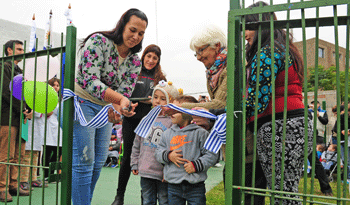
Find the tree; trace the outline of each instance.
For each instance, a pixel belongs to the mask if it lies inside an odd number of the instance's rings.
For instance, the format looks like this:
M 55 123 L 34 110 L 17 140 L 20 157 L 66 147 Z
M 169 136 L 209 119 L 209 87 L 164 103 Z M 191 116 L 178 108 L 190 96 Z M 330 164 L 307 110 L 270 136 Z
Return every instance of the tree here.
M 325 70 L 323 66 L 319 65 L 318 68 L 318 90 L 336 90 L 337 88 L 337 78 L 336 67 L 334 66 L 329 67 L 331 68 L 326 69 Z M 315 68 L 311 67 L 312 68 L 308 68 L 307 86 L 308 92 L 314 92 L 316 81 L 315 76 L 316 72 Z M 340 71 L 339 74 L 340 82 L 339 80 L 340 86 L 340 91 L 341 99 L 343 102 L 345 95 L 345 84 L 346 86 L 345 79 L 345 71 Z M 347 86 L 349 87 L 350 85 L 350 76 L 349 74 Z

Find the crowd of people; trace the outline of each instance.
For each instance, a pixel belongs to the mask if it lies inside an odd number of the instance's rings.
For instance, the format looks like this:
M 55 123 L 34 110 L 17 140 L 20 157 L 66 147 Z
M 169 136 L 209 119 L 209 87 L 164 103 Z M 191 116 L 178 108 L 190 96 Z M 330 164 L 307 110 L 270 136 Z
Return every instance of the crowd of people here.
M 43 172 L 45 182 L 41 181 L 38 177 L 40 173 L 36 166 L 49 166 L 49 162 L 55 162 L 59 161 L 61 157 L 62 137 L 62 130 L 59 131 L 58 115 L 59 109 L 59 105 L 51 112 L 47 113 L 47 115 L 35 112 L 28 107 L 24 101 L 22 105 L 20 100 L 11 96 L 11 88 L 10 83 L 12 79 L 12 71 L 15 76 L 23 73 L 18 64 L 21 60 L 15 60 L 13 63 L 8 61 L 0 65 L 2 67 L 1 74 L 3 78 L 2 84 L 3 88 L 2 93 L 1 122 L 0 141 L 0 161 L 18 164 L 20 159 L 22 165 L 27 165 L 20 167 L 14 165 L 10 165 L 8 171 L 5 164 L 0 165 L 0 201 L 5 202 L 12 202 L 12 196 L 29 196 L 30 189 L 34 190 L 34 187 L 47 187 L 49 175 L 54 173 L 54 169 L 49 174 L 49 170 L 45 168 Z M 24 53 L 23 46 L 23 42 L 18 40 L 10 40 L 5 45 L 5 52 L 6 56 L 18 55 Z M 53 87 L 58 95 L 60 88 L 60 81 L 56 78 L 48 80 L 48 84 Z M 27 124 L 28 128 L 26 139 L 22 138 L 22 133 L 19 133 L 19 128 L 21 123 Z M 18 183 L 18 172 L 20 172 L 20 178 Z
M 171 103 L 181 108 L 206 111 L 219 115 L 226 112 L 227 84 L 227 39 L 223 31 L 214 25 L 206 26 L 195 34 L 190 41 L 190 49 L 194 51 L 196 59 L 205 65 L 208 96 L 201 96 L 197 99 L 186 95 L 167 80 L 160 64 L 162 52 L 158 45 L 151 44 L 146 47 L 140 59 L 138 54 L 142 49 L 142 43 L 148 24 L 148 17 L 139 9 L 129 9 L 120 18 L 115 28 L 109 31 L 98 31 L 87 36 L 80 45 L 78 69 L 75 82 L 75 93 L 86 120 L 90 121 L 105 105 L 112 104 L 114 108 L 108 111 L 108 122 L 104 127 L 94 128 L 81 125 L 78 120 L 73 121 L 72 204 L 91 204 L 95 187 L 103 166 L 117 168 L 120 164 L 116 195 L 112 205 L 124 205 L 124 196 L 131 173 L 140 176 L 141 198 L 142 204 L 191 204 L 206 204 L 205 188 L 206 172 L 220 160 L 220 153 L 215 153 L 204 148 L 204 144 L 214 124 L 212 120 L 179 112 L 171 109 L 162 109 L 146 138 L 137 135 L 134 131 L 142 120 L 153 108 Z M 304 118 L 304 108 L 302 92 L 302 84 L 304 80 L 303 59 L 290 37 L 287 43 L 287 32 L 282 29 L 274 29 L 274 48 L 271 48 L 270 30 L 263 30 L 260 35 L 254 30 L 245 30 L 247 87 L 245 91 L 246 101 L 246 148 L 245 185 L 263 189 L 274 186 L 276 190 L 297 193 L 304 162 L 305 144 L 307 144 L 307 158 L 312 163 L 313 131 L 313 118 L 317 119 L 316 136 L 323 136 L 328 119 L 327 112 L 321 109 L 319 102 L 309 104 L 308 118 Z M 44 152 L 41 163 L 45 166 L 61 157 L 61 144 L 58 140 L 58 107 L 46 116 L 34 112 L 19 100 L 11 97 L 9 87 L 12 69 L 16 75 L 23 71 L 18 67 L 18 61 L 14 61 L 14 65 L 10 62 L 5 62 L 1 75 L 4 75 L 2 98 L 1 121 L 0 162 L 18 163 L 20 151 L 24 163 L 29 165 L 40 164 L 37 160 L 40 152 Z M 318 141 L 315 170 L 322 192 L 326 195 L 333 195 L 327 176 L 337 157 L 337 145 L 341 145 L 343 160 L 345 147 L 344 112 L 340 122 L 335 122 L 332 141 L 326 152 L 322 141 Z M 12 201 L 11 194 L 28 195 L 30 187 L 40 187 L 46 184 L 38 180 L 36 168 L 21 167 L 21 186 L 17 190 L 17 180 L 18 166 L 10 165 L 8 179 L 6 179 L 6 165 L 0 164 L 0 201 Z M 33 123 L 34 133 L 26 142 L 19 137 L 19 128 L 21 112 L 23 112 L 24 120 Z M 6 55 L 23 54 L 23 43 L 19 41 L 11 41 L 5 48 Z M 275 204 L 301 204 L 298 196 L 285 194 L 281 201 L 276 200 Z M 245 204 L 250 204 L 253 197 L 255 204 L 265 204 L 265 196 L 245 194 Z M 272 88 L 271 72 L 275 72 L 276 102 L 271 102 Z M 261 21 L 258 14 L 245 15 L 246 23 Z M 263 21 L 278 20 L 275 14 L 265 13 L 261 15 Z M 58 93 L 60 85 L 59 79 L 53 79 L 48 82 Z M 272 158 L 273 140 L 277 148 L 285 144 L 285 153 L 280 149 L 275 149 L 275 162 Z M 273 111 L 275 114 L 275 137 L 271 137 Z M 288 89 L 287 105 L 284 105 L 284 88 Z M 267 6 L 265 2 L 256 2 L 251 7 Z M 283 119 L 284 106 L 287 106 L 287 120 Z M 221 153 L 225 161 L 225 146 L 221 146 Z M 337 123 L 340 123 L 340 139 L 337 135 Z M 288 82 L 285 86 L 286 67 L 288 71 Z M 43 127 L 48 127 L 48 132 L 44 137 Z M 283 129 L 284 125 L 287 132 L 283 141 Z M 304 129 L 305 123 L 308 129 L 306 138 Z M 254 134 L 255 121 L 257 121 L 257 132 Z M 272 170 L 275 164 L 284 166 L 275 166 L 274 179 Z M 45 170 L 45 178 L 52 174 Z M 274 52 L 274 65 L 270 64 Z M 285 53 L 288 44 L 289 55 Z M 257 143 L 254 151 L 254 137 Z M 255 183 L 251 180 L 255 173 Z M 261 41 L 261 49 L 257 44 Z M 223 175 L 225 182 L 225 168 Z

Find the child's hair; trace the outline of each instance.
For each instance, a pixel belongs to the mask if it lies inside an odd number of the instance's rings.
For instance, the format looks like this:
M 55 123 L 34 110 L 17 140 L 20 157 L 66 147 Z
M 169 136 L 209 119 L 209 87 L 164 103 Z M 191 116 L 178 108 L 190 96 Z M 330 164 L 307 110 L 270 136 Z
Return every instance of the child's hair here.
M 167 82 L 163 80 L 161 80 L 156 87 L 155 87 L 153 91 L 152 98 L 153 100 L 154 94 L 157 90 L 159 90 L 164 93 L 165 97 L 166 95 L 167 104 L 173 102 L 173 100 L 177 98 L 180 94 L 179 90 L 174 86 L 172 82 Z
M 192 96 L 191 96 L 184 95 L 180 96 L 174 99 L 177 101 L 181 104 L 184 103 L 199 103 L 197 99 Z M 191 122 L 193 118 L 192 117 L 192 116 L 188 114 L 182 113 L 182 116 L 183 120 L 188 121 L 186 122 Z
M 331 144 L 330 147 L 331 147 L 335 150 L 337 150 L 337 145 L 335 144 Z
M 192 96 L 185 95 L 181 95 L 183 96 L 180 96 L 174 99 L 177 101 L 182 104 L 183 103 L 199 103 L 197 99 Z
M 48 82 L 49 85 L 54 86 L 55 81 L 56 82 L 60 85 L 60 80 L 59 79 L 54 77 L 55 78 L 50 79 Z
M 325 151 L 325 146 L 321 144 L 319 144 L 318 146 L 317 144 L 317 149 L 315 150 L 323 152 Z

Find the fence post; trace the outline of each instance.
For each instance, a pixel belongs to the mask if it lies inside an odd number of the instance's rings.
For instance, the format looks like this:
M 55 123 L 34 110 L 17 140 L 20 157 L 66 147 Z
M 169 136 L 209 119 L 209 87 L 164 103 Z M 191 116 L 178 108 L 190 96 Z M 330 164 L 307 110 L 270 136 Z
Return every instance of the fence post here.
M 73 132 L 73 118 L 74 110 L 73 97 L 64 102 L 63 111 L 63 128 L 62 155 L 62 173 L 61 196 L 61 205 L 71 205 L 71 195 L 72 173 L 72 154 Z M 73 26 L 67 26 L 66 47 L 65 70 L 64 77 L 65 81 L 64 84 L 64 88 L 70 89 L 74 92 L 75 65 L 76 47 L 76 28 Z
M 242 139 L 241 141 L 242 133 L 242 113 L 237 114 L 237 118 L 234 117 L 234 111 L 242 111 L 242 84 L 241 53 L 241 22 L 240 17 L 236 16 L 232 19 L 232 12 L 229 16 L 228 29 L 228 45 L 227 76 L 228 80 L 227 87 L 228 91 L 227 96 L 227 126 L 226 149 L 226 153 L 228 156 L 226 159 L 225 186 L 225 204 L 237 204 L 241 203 L 241 194 L 239 189 L 233 189 L 232 185 L 241 186 L 242 184 L 242 178 L 237 176 L 242 176 L 242 169 L 240 168 L 242 163 Z M 240 8 L 240 0 L 234 0 L 230 2 L 230 8 L 231 10 Z

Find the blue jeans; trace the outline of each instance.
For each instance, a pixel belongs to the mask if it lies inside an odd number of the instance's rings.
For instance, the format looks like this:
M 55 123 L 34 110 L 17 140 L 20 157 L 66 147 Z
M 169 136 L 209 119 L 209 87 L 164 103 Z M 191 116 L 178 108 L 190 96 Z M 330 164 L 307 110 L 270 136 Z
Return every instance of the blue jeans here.
M 347 179 L 350 179 L 350 172 L 349 174 L 350 170 L 350 147 L 348 147 L 348 154 L 347 161 L 348 163 L 347 176 L 348 174 Z M 342 143 L 341 146 L 341 156 L 344 163 L 345 165 L 345 157 L 344 153 L 345 155 L 344 143 Z
M 74 121 L 73 132 L 73 140 L 72 185 L 72 200 L 74 205 L 90 205 L 92 198 L 95 186 L 99 177 L 102 168 L 107 158 L 108 150 L 112 128 L 112 124 L 108 123 L 104 127 L 97 129 L 81 126 L 78 121 Z M 87 100 L 80 98 L 78 98 L 81 107 L 85 117 L 88 122 L 103 108 L 103 106 L 95 104 Z
M 185 205 L 187 200 L 187 205 L 205 205 L 206 203 L 206 198 L 205 193 L 206 191 L 204 182 L 202 182 L 195 184 L 191 184 L 187 182 L 183 182 L 180 184 L 168 184 L 168 195 L 169 205 Z
M 143 205 L 157 205 L 157 197 L 158 199 L 159 205 L 168 205 L 168 184 L 164 182 L 159 181 L 159 180 L 141 177 L 141 181 L 142 197 Z

